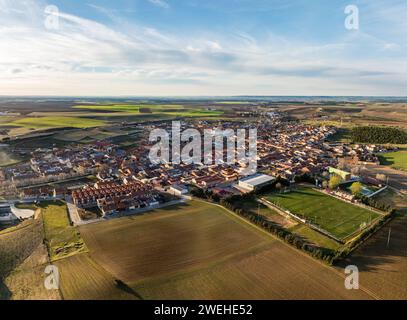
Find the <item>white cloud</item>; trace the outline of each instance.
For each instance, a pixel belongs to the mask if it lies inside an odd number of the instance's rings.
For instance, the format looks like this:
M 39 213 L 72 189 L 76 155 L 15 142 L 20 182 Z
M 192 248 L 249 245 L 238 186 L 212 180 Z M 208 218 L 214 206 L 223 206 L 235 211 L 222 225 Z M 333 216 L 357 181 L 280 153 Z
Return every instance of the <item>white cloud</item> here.
M 168 9 L 170 6 L 166 1 L 162 0 L 147 0 L 151 3 L 162 8 L 164 8 Z
M 234 94 L 273 95 L 335 95 L 354 94 L 365 95 L 374 94 L 393 95 L 402 94 L 407 84 L 407 62 L 405 57 L 369 57 L 353 55 L 355 48 L 367 47 L 373 51 L 397 52 L 397 45 L 390 41 L 384 42 L 366 34 L 358 33 L 339 42 L 316 44 L 293 41 L 271 33 L 261 40 L 250 34 L 239 32 L 233 34 L 187 33 L 174 35 L 150 26 L 133 24 L 120 25 L 120 19 L 114 19 L 118 23 L 111 26 L 63 12 L 59 14 L 60 21 L 58 30 L 47 30 L 44 26 L 44 2 L 29 0 L 24 1 L 0 0 L 0 82 L 1 94 L 13 94 L 102 95 L 230 95 Z

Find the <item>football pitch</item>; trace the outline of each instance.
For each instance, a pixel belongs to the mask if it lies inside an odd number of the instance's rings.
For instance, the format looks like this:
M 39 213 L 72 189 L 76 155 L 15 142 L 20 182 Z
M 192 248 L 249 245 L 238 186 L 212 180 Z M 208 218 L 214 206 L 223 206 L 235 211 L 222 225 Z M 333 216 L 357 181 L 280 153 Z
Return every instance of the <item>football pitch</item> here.
M 280 207 L 296 215 L 302 216 L 313 223 L 319 226 L 341 240 L 345 239 L 360 229 L 362 224 L 368 224 L 375 221 L 380 215 L 375 212 L 343 201 L 322 193 L 311 188 L 303 187 L 299 189 L 285 194 L 274 193 L 267 196 L 266 199 L 276 204 Z

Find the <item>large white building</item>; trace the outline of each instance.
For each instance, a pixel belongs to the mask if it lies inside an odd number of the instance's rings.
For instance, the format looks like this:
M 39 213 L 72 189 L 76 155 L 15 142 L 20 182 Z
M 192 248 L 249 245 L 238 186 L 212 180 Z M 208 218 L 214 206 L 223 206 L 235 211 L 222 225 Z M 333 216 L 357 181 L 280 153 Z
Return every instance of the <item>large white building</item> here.
M 275 181 L 275 178 L 271 176 L 263 174 L 256 174 L 244 178 L 239 180 L 238 184 L 240 189 L 242 189 L 250 192 L 267 185 L 270 184 Z

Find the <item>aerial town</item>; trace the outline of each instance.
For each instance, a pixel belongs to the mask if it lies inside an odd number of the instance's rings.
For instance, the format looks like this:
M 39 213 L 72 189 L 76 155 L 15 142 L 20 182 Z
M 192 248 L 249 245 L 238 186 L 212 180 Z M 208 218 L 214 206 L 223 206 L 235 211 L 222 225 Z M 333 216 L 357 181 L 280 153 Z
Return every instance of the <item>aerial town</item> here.
M 37 201 L 51 199 L 62 199 L 70 201 L 79 209 L 98 208 L 101 217 L 121 212 L 131 212 L 137 209 L 156 206 L 164 202 L 173 200 L 170 195 L 181 196 L 188 193 L 188 186 L 194 186 L 212 191 L 224 198 L 234 194 L 240 194 L 250 191 L 250 187 L 242 187 L 241 164 L 205 164 L 153 165 L 148 157 L 151 144 L 148 139 L 148 133 L 155 128 L 171 130 L 171 121 L 157 124 L 140 124 L 133 128 L 145 134 L 139 137 L 138 148 L 125 150 L 107 140 L 71 148 L 38 149 L 32 152 L 30 161 L 5 168 L 0 170 L 0 181 L 2 189 L 12 198 L 28 201 Z M 272 178 L 267 180 L 270 183 L 278 178 L 294 182 L 296 177 L 307 175 L 311 177 L 321 176 L 332 167 L 338 167 L 339 163 L 378 163 L 377 153 L 387 149 L 377 145 L 351 145 L 331 143 L 326 139 L 336 132 L 334 127 L 305 125 L 300 123 L 284 122 L 282 113 L 275 112 L 267 114 L 267 118 L 260 123 L 255 123 L 258 132 L 257 151 L 257 171 Z M 255 124 L 229 121 L 182 121 L 182 129 L 193 127 L 201 131 L 216 126 L 222 129 L 249 128 Z M 75 181 L 90 175 L 96 178 L 91 182 L 78 185 Z M 77 222 L 79 221 L 75 210 L 71 219 Z M 58 182 L 57 187 L 51 187 L 50 182 Z M 66 180 L 74 183 L 62 184 Z M 226 158 L 226 145 L 223 152 Z
M 374 1 L 232 0 L 115 0 L 70 1 L 64 0 L 0 0 L 0 309 L 4 300 L 132 300 L 132 304 L 91 304 L 87 312 L 131 309 L 132 316 L 142 319 L 183 319 L 213 316 L 259 318 L 263 310 L 269 319 L 274 310 L 325 315 L 339 310 L 349 317 L 348 305 L 340 309 L 328 304 L 297 305 L 294 300 L 407 300 L 407 54 L 407 0 Z M 21 309 L 35 311 L 37 303 L 25 308 L 9 304 L 15 318 Z M 83 314 L 75 306 L 57 310 L 77 317 Z M 263 300 L 290 300 L 290 304 L 274 305 Z M 364 314 L 371 306 L 364 303 L 358 310 Z

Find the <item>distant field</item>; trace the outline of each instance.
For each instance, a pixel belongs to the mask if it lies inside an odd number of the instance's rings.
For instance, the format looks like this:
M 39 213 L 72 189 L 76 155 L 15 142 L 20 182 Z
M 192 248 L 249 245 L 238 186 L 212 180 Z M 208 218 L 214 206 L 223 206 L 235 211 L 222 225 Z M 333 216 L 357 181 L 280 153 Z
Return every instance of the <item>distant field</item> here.
M 90 251 L 91 257 L 111 274 L 127 283 L 142 299 L 314 299 L 318 298 L 333 299 L 370 299 L 363 291 L 349 291 L 344 288 L 343 278 L 329 268 L 279 241 L 220 207 L 201 202 L 192 201 L 186 204 L 160 209 L 146 215 L 122 218 L 80 227 L 81 233 Z
M 253 104 L 252 102 L 244 101 L 219 101 L 215 102 L 216 104 L 233 105 L 246 105 Z
M 86 251 L 86 247 L 77 229 L 69 225 L 68 214 L 66 204 L 59 202 L 42 202 L 40 206 L 42 210 L 42 214 L 44 222 L 45 239 L 50 255 L 51 260 L 56 260 L 81 252 Z
M 405 170 L 407 171 L 407 150 L 402 150 L 400 151 L 382 154 L 380 156 L 380 163 L 383 165 L 389 166 L 396 169 Z
M 72 108 L 77 109 L 93 110 L 104 111 L 110 111 L 127 113 L 144 114 L 148 115 L 148 114 L 173 116 L 176 117 L 214 117 L 219 116 L 224 113 L 220 111 L 186 108 L 181 105 L 157 105 L 149 104 L 147 105 L 89 105 L 75 106 Z
M 16 126 L 36 129 L 55 128 L 62 127 L 85 128 L 101 126 L 105 125 L 104 121 L 95 119 L 74 117 L 51 117 L 29 117 L 13 121 L 9 124 Z
M 389 103 L 385 105 L 377 103 L 366 103 L 366 105 L 361 105 L 357 106 L 349 104 L 334 107 L 325 105 L 325 106 L 316 105 L 316 106 L 299 107 L 289 106 L 281 108 L 296 118 L 314 124 L 320 124 L 333 125 L 337 127 L 346 128 L 357 126 L 394 126 L 402 128 L 407 128 L 407 105 L 404 103 Z
M 287 194 L 281 194 L 275 193 L 268 196 L 266 198 L 291 212 L 305 217 L 340 239 L 344 239 L 351 234 L 359 229 L 362 223 L 368 223 L 379 217 L 378 213 L 350 204 L 309 188 L 301 188 Z
M 140 113 L 140 108 L 149 109 L 155 112 L 163 112 L 167 110 L 171 111 L 172 110 L 184 110 L 184 107 L 181 105 L 155 105 L 151 104 L 145 105 L 120 105 L 122 104 L 114 105 L 105 105 L 99 104 L 101 105 L 81 105 L 72 107 L 75 109 L 98 110 L 109 111 L 132 112 L 136 113 Z
M 34 133 L 34 130 L 41 130 L 57 128 L 76 128 L 81 129 L 101 127 L 111 124 L 115 124 L 123 122 L 140 122 L 162 120 L 169 120 L 177 118 L 189 118 L 212 119 L 222 116 L 225 112 L 217 110 L 209 110 L 205 107 L 188 107 L 178 104 L 116 104 L 112 105 L 104 104 L 96 104 L 94 105 L 79 105 L 70 107 L 70 111 L 63 110 L 52 112 L 42 112 L 34 110 L 25 116 L 5 117 L 0 118 L 0 124 L 2 128 L 8 130 L 4 137 L 11 136 L 19 136 Z M 77 141 L 86 139 L 86 132 L 84 135 L 69 133 L 70 138 L 60 135 L 55 140 L 68 141 Z M 99 139 L 103 139 L 109 137 L 109 133 L 98 132 L 95 136 Z
M 114 132 L 105 131 L 100 128 L 89 128 L 91 129 L 86 129 L 80 130 L 76 129 L 71 131 L 58 133 L 53 136 L 53 138 L 58 140 L 70 142 L 81 142 L 81 141 L 86 139 L 95 140 L 101 140 L 113 137 L 117 135 L 118 134 L 112 133 Z

